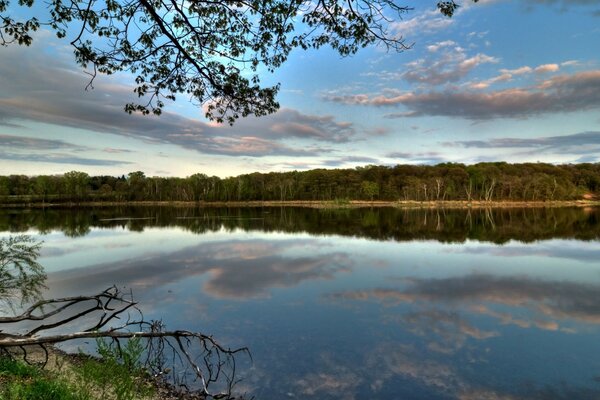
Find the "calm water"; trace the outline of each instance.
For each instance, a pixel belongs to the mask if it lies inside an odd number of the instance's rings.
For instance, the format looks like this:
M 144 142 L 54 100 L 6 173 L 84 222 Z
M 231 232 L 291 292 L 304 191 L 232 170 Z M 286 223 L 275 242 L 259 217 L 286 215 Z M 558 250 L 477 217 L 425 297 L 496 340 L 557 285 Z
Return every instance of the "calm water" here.
M 130 287 L 150 320 L 162 318 L 169 328 L 195 330 L 211 334 L 228 347 L 249 346 L 254 359 L 253 365 L 244 365 L 238 390 L 255 395 L 257 400 L 293 398 L 310 399 L 600 399 L 600 209 L 522 209 L 483 211 L 413 211 L 389 209 L 325 210 L 266 208 L 262 209 L 108 208 L 102 209 L 35 211 L 0 210 L 0 236 L 26 231 L 44 241 L 41 262 L 48 271 L 49 297 L 97 292 L 113 284 Z

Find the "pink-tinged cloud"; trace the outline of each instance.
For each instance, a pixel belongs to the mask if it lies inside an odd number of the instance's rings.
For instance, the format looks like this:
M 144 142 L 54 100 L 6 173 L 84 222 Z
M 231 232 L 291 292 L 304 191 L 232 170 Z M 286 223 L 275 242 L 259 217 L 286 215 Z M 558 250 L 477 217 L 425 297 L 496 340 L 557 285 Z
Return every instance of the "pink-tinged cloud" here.
M 568 75 L 556 76 L 544 81 L 537 86 L 516 88 L 485 92 L 450 90 L 422 92 L 406 92 L 394 96 L 361 94 L 338 96 L 325 96 L 326 100 L 351 105 L 365 105 L 379 107 L 405 107 L 399 117 L 414 116 L 440 116 L 464 118 L 474 120 L 482 120 L 498 118 L 525 118 L 540 114 L 582 111 L 600 108 L 600 69 Z
M 537 73 L 542 73 L 557 72 L 560 68 L 558 64 L 546 64 L 536 67 L 534 71 Z

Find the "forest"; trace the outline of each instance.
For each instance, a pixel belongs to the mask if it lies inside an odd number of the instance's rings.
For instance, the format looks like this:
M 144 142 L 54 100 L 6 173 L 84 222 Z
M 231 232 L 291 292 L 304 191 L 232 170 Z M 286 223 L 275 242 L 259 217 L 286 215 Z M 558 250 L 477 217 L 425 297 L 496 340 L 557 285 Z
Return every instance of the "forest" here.
M 0 176 L 0 204 L 115 202 L 135 202 L 140 201 L 175 202 L 317 201 L 487 201 L 547 201 L 595 199 L 600 192 L 600 163 L 589 163 L 556 165 L 544 163 L 519 163 L 494 162 L 469 165 L 454 163 L 444 163 L 433 166 L 413 165 L 379 166 L 373 165 L 351 169 L 316 169 L 304 171 L 253 173 L 224 178 L 198 173 L 185 178 L 173 177 L 148 177 L 140 170 L 119 176 L 91 176 L 84 172 L 73 171 L 58 175 L 27 176 L 23 175 Z

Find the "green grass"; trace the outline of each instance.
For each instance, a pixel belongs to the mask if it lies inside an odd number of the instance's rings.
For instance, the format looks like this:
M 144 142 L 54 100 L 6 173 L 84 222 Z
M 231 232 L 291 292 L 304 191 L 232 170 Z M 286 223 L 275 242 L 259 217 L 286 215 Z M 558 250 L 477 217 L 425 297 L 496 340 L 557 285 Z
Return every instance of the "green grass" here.
M 89 400 L 89 397 L 82 396 L 82 394 L 75 391 L 65 382 L 53 377 L 36 367 L 5 357 L 0 357 L 0 400 Z
M 0 400 L 139 400 L 151 398 L 154 394 L 154 389 L 147 378 L 147 373 L 138 365 L 142 350 L 140 342 L 134 339 L 127 342 L 120 351 L 102 342 L 98 342 L 100 359 L 80 355 L 79 360 L 76 365 L 65 362 L 57 370 L 45 370 L 5 356 L 0 356 Z

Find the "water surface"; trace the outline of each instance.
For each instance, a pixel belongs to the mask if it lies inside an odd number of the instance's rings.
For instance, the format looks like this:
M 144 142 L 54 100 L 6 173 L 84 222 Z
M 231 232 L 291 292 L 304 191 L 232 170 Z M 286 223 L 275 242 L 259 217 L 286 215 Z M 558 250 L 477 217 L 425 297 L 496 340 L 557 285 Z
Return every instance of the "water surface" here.
M 238 390 L 263 399 L 301 398 L 306 399 L 600 399 L 600 209 L 415 210 L 381 209 L 325 210 L 282 208 L 211 209 L 123 208 L 28 210 L 0 210 L 0 236 L 24 231 L 44 240 L 41 262 L 48 270 L 48 297 L 97 292 L 113 284 L 131 288 L 149 320 L 162 318 L 169 328 L 195 330 L 211 334 L 225 345 L 250 347 L 255 362 L 244 366 Z

